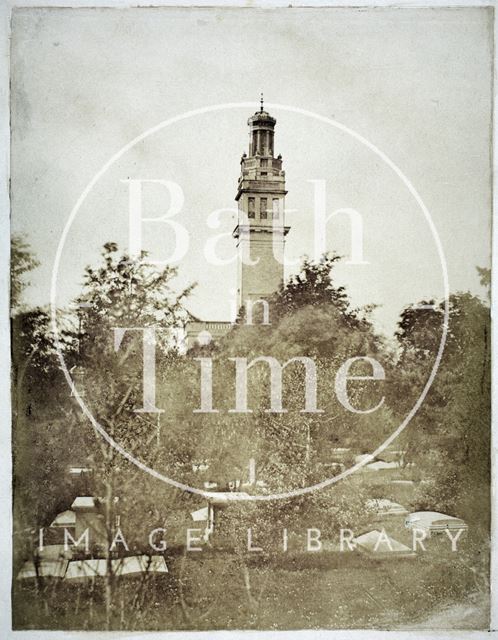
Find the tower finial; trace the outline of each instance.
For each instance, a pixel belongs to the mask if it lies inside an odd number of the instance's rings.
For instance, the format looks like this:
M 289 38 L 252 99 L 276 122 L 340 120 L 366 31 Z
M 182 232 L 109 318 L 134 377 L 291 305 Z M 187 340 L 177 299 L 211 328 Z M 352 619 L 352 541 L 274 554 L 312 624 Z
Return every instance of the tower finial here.
M 261 102 L 260 111 L 261 112 L 263 112 L 263 104 L 264 102 L 263 93 L 261 93 L 260 104 Z

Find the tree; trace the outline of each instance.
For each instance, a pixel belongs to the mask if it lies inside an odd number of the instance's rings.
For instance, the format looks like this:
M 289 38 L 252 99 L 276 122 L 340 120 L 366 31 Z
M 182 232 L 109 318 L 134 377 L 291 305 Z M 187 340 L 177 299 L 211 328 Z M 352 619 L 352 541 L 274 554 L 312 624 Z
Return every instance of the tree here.
M 26 533 L 36 528 L 37 524 L 45 526 L 57 508 L 69 499 L 68 486 L 61 483 L 60 491 L 54 493 L 53 486 L 54 478 L 64 477 L 66 471 L 64 458 L 57 455 L 63 417 L 53 407 L 63 408 L 65 398 L 61 398 L 62 377 L 58 368 L 48 312 L 42 308 L 30 308 L 22 303 L 21 295 L 27 283 L 24 276 L 38 265 L 26 241 L 20 235 L 12 238 L 11 263 L 11 330 L 12 378 L 12 437 L 14 488 L 14 534 L 17 540 L 23 540 L 24 544 L 15 546 L 15 567 L 29 546 Z M 43 464 L 39 463 L 38 452 L 43 452 Z
M 338 369 L 348 357 L 368 355 L 379 359 L 389 368 L 393 357 L 384 341 L 377 335 L 369 318 L 369 309 L 352 309 L 345 289 L 334 285 L 333 269 L 338 257 L 325 256 L 317 264 L 305 259 L 301 271 L 290 279 L 270 300 L 270 325 L 257 324 L 257 312 L 251 326 L 244 323 L 244 312 L 235 327 L 218 343 L 190 350 L 185 358 L 174 363 L 158 394 L 162 405 L 169 408 L 163 422 L 170 437 L 182 430 L 196 435 L 186 458 L 205 462 L 209 467 L 203 478 L 217 482 L 218 488 L 228 490 L 229 481 L 246 481 L 249 458 L 257 460 L 258 478 L 264 481 L 265 487 L 243 484 L 238 491 L 273 494 L 301 488 L 328 478 L 331 474 L 325 464 L 333 458 L 333 447 L 348 446 L 359 453 L 392 428 L 392 415 L 383 407 L 375 418 L 350 413 L 335 399 L 332 382 Z M 338 526 L 360 526 L 365 517 L 365 497 L 360 487 L 337 485 L 327 490 L 289 499 L 259 503 L 240 501 L 217 512 L 213 545 L 229 550 L 223 561 L 226 570 L 237 576 L 245 597 L 247 613 L 255 626 L 268 578 L 281 555 L 282 530 L 317 526 L 317 522 L 323 523 L 324 535 Z M 250 361 L 260 356 L 275 357 L 281 364 L 294 357 L 310 357 L 316 365 L 320 414 L 304 413 L 304 380 L 302 362 L 291 363 L 283 372 L 283 413 L 270 413 L 270 372 L 267 364 L 259 363 L 248 371 L 248 403 L 251 413 L 234 414 L 234 364 L 229 358 L 244 357 Z M 210 358 L 212 363 L 214 413 L 194 413 L 200 406 L 199 363 L 195 358 Z M 350 383 L 351 399 L 357 406 L 375 406 L 379 400 L 379 389 L 359 381 Z M 203 582 L 197 562 L 184 560 L 191 590 L 202 589 Z M 247 551 L 247 531 L 250 527 L 255 537 L 254 544 L 263 548 L 263 552 L 256 554 Z M 187 478 L 197 486 L 200 479 L 189 477 L 181 467 L 183 479 Z
M 375 416 L 352 413 L 336 400 L 334 381 L 337 372 L 349 357 L 368 356 L 379 360 L 388 372 L 392 364 L 392 356 L 383 339 L 376 334 L 369 318 L 369 310 L 352 309 L 344 288 L 334 286 L 333 268 L 337 261 L 336 256 L 325 256 L 317 264 L 305 259 L 301 271 L 290 279 L 270 300 L 270 325 L 244 324 L 242 320 L 218 344 L 189 352 L 191 363 L 188 367 L 199 375 L 199 364 L 192 359 L 203 356 L 212 358 L 213 386 L 213 406 L 219 413 L 207 414 L 194 414 L 200 403 L 198 391 L 188 396 L 182 406 L 172 409 L 171 422 L 188 423 L 198 435 L 199 458 L 209 458 L 217 475 L 226 477 L 230 468 L 245 469 L 251 456 L 257 459 L 273 492 L 286 491 L 291 487 L 302 487 L 317 479 L 317 463 L 329 461 L 334 447 L 351 445 L 360 453 L 391 431 L 393 419 L 387 407 L 382 407 Z M 305 397 L 303 363 L 299 361 L 288 364 L 283 373 L 283 413 L 269 413 L 270 395 L 270 369 L 267 363 L 258 363 L 248 371 L 248 406 L 252 413 L 233 415 L 235 367 L 230 358 L 245 358 L 249 362 L 261 356 L 272 357 L 282 364 L 294 358 L 310 358 L 316 368 L 318 407 L 323 413 L 303 413 Z M 376 407 L 381 396 L 377 383 L 356 381 L 347 384 L 352 404 L 360 408 Z M 356 373 L 370 373 L 362 362 L 356 362 Z M 184 383 L 179 376 L 175 376 L 179 390 Z M 194 373 L 189 373 L 189 381 L 194 378 Z
M 79 309 L 79 348 L 73 373 L 77 390 L 98 421 L 112 438 L 126 450 L 152 467 L 160 465 L 162 454 L 159 444 L 161 424 L 159 414 L 135 412 L 143 403 L 143 354 L 146 344 L 141 338 L 141 330 L 154 328 L 157 338 L 157 356 L 162 360 L 156 372 L 160 378 L 167 362 L 178 358 L 178 334 L 185 317 L 183 303 L 192 287 L 176 293 L 172 284 L 177 272 L 168 266 L 158 271 L 145 262 L 146 253 L 139 261 L 120 253 L 116 244 L 107 242 L 103 249 L 101 266 L 86 268 L 82 293 L 76 302 Z M 174 512 L 185 512 L 176 492 L 165 490 L 163 485 L 132 466 L 109 444 L 98 436 L 97 445 L 86 436 L 90 433 L 88 427 L 84 430 L 82 451 L 86 451 L 86 462 L 92 469 L 94 495 L 99 497 L 104 519 L 106 538 L 100 549 L 107 559 L 106 595 L 107 628 L 112 625 L 114 581 L 112 558 L 117 554 L 111 550 L 119 516 L 120 527 L 132 534 L 128 546 L 136 551 L 144 548 L 144 535 L 151 524 L 162 528 Z M 117 329 L 121 334 L 117 350 L 115 339 Z M 81 429 L 81 416 L 78 412 L 74 418 Z M 149 514 L 151 521 L 145 523 L 144 514 Z M 126 550 L 123 544 L 119 552 Z
M 25 279 L 25 275 L 37 267 L 39 263 L 33 255 L 29 245 L 21 235 L 13 235 L 11 241 L 11 307 L 13 311 L 17 311 L 21 303 L 21 296 L 23 291 L 29 283 Z
M 450 296 L 448 337 L 442 360 L 431 389 L 404 437 L 409 459 L 416 462 L 428 484 L 423 484 L 417 499 L 418 507 L 426 509 L 447 511 L 469 519 L 485 536 L 489 525 L 490 431 L 490 309 L 481 299 L 468 293 L 458 293 Z M 410 307 L 403 312 L 397 335 L 401 350 L 398 366 L 398 409 L 403 413 L 420 392 L 432 367 L 442 330 L 443 304 L 433 310 Z

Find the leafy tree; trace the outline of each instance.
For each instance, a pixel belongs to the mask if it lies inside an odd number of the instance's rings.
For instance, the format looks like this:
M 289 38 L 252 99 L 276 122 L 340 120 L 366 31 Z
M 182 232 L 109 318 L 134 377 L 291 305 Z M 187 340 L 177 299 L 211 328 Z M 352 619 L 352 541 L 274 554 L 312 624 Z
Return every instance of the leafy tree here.
M 13 311 L 17 310 L 21 303 L 21 296 L 24 289 L 30 283 L 25 280 L 25 275 L 37 267 L 39 263 L 33 255 L 29 245 L 21 235 L 13 235 L 11 241 L 11 307 Z
M 490 377 L 490 320 L 489 307 L 479 298 L 468 293 L 452 294 L 449 301 L 449 322 L 447 342 L 437 374 L 426 398 L 403 438 L 409 459 L 418 465 L 426 482 L 422 485 L 417 500 L 418 506 L 425 509 L 446 511 L 470 519 L 474 526 L 485 533 L 489 525 Z M 409 307 L 402 315 L 397 336 L 401 350 L 398 366 L 398 383 L 399 409 L 405 411 L 425 384 L 436 353 L 441 334 L 443 308 L 442 304 L 433 310 Z
M 480 277 L 480 284 L 488 289 L 488 292 L 490 292 L 491 282 L 491 269 L 487 268 L 485 268 L 477 267 L 477 270 Z
M 157 337 L 156 359 L 161 362 L 156 372 L 159 378 L 168 361 L 177 359 L 179 331 L 185 319 L 183 303 L 191 288 L 176 293 L 172 283 L 177 271 L 169 267 L 157 271 L 143 260 L 134 260 L 120 253 L 116 244 L 107 242 L 103 249 L 101 266 L 86 268 L 82 293 L 77 302 L 79 310 L 79 348 L 73 375 L 77 392 L 109 435 L 130 453 L 152 467 L 159 465 L 162 454 L 160 445 L 161 415 L 135 411 L 143 404 L 143 350 L 145 346 L 141 334 L 130 329 L 154 329 Z M 86 464 L 93 469 L 93 494 L 99 498 L 105 523 L 106 540 L 100 542 L 107 561 L 106 598 L 107 626 L 111 625 L 114 607 L 113 599 L 114 583 L 111 546 L 116 532 L 118 519 L 129 537 L 128 546 L 135 550 L 143 549 L 150 526 L 163 527 L 174 519 L 174 512 L 180 518 L 186 511 L 178 492 L 164 489 L 164 485 L 126 462 L 116 450 L 99 436 L 96 444 L 88 425 L 82 430 L 81 416 L 78 411 L 75 416 L 83 440 L 81 450 L 86 452 Z M 126 330 L 120 348 L 115 350 L 115 333 L 117 329 Z M 144 520 L 144 514 L 149 514 L 149 521 Z M 118 551 L 126 550 L 123 544 Z
M 16 540 L 22 540 L 24 544 L 16 544 L 14 548 L 15 568 L 28 549 L 30 536 L 26 534 L 39 526 L 46 526 L 57 510 L 65 505 L 70 497 L 67 484 L 61 483 L 58 491 L 54 491 L 54 478 L 63 478 L 67 471 L 65 458 L 59 455 L 58 445 L 63 431 L 64 411 L 59 412 L 55 407 L 64 407 L 65 393 L 61 397 L 62 379 L 57 363 L 48 312 L 41 308 L 29 308 L 21 302 L 21 293 L 27 285 L 24 275 L 39 265 L 26 242 L 21 236 L 14 236 L 12 241 L 11 262 L 11 347 L 12 369 L 12 438 L 14 485 L 14 535 Z
M 198 435 L 199 458 L 209 458 L 217 475 L 227 477 L 230 468 L 246 469 L 249 457 L 256 457 L 273 492 L 307 485 L 316 474 L 317 463 L 331 458 L 333 447 L 352 445 L 359 452 L 384 436 L 392 425 L 392 416 L 386 407 L 381 408 L 377 417 L 351 413 L 337 401 L 334 390 L 334 381 L 338 370 L 349 357 L 366 356 L 378 359 L 388 371 L 392 363 L 392 355 L 383 340 L 376 334 L 369 318 L 369 310 L 352 309 L 344 288 L 333 285 L 333 268 L 339 258 L 325 255 L 318 263 L 304 260 L 301 272 L 291 278 L 270 301 L 270 325 L 239 323 L 219 344 L 190 351 L 189 357 L 211 357 L 213 361 L 213 404 L 218 414 L 192 414 L 199 405 L 199 391 L 170 414 L 171 422 L 188 423 Z M 233 414 L 235 367 L 230 358 L 243 357 L 250 361 L 261 356 L 272 357 L 283 363 L 294 357 L 309 357 L 316 364 L 318 407 L 324 413 L 303 413 L 305 397 L 303 363 L 295 362 L 286 367 L 283 376 L 283 413 L 269 413 L 270 397 L 270 373 L 267 363 L 258 363 L 248 371 L 248 414 Z M 360 409 L 376 407 L 382 394 L 377 383 L 356 381 L 348 384 L 351 402 Z M 192 361 L 189 367 L 189 385 L 200 386 L 193 382 L 199 364 Z M 362 362 L 356 362 L 356 374 L 371 374 L 371 369 Z M 175 376 L 179 390 L 184 383 L 180 376 Z

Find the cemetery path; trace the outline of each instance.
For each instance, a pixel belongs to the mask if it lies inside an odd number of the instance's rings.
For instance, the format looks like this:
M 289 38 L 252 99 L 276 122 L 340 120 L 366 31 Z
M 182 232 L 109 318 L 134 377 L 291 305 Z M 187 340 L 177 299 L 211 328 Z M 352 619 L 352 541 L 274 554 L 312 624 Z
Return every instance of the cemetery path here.
M 401 630 L 424 629 L 450 629 L 483 630 L 489 629 L 489 606 L 486 597 L 482 594 L 475 594 L 475 596 L 466 603 L 459 603 L 448 606 L 437 612 L 434 612 L 424 620 L 410 625 L 403 625 L 397 629 Z

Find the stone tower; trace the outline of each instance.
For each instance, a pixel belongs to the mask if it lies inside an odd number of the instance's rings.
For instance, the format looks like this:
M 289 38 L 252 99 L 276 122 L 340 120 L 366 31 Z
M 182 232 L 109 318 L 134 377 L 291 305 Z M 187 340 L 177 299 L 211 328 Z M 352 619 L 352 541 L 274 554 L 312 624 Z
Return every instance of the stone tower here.
M 276 121 L 263 107 L 262 98 L 260 110 L 248 119 L 250 143 L 248 155 L 244 153 L 241 160 L 241 171 L 235 200 L 238 202 L 238 223 L 232 234 L 236 240 L 239 254 L 238 265 L 238 307 L 245 305 L 247 300 L 265 299 L 277 290 L 284 276 L 283 261 L 285 238 L 289 230 L 285 225 L 284 215 L 285 185 L 285 173 L 282 169 L 282 156 L 274 157 L 274 132 Z

